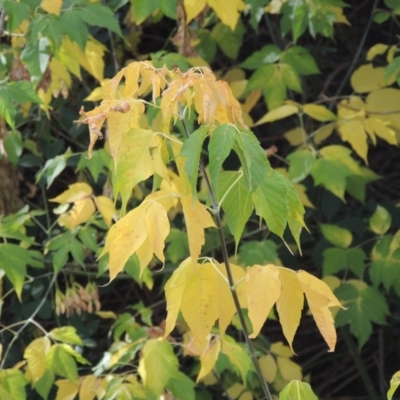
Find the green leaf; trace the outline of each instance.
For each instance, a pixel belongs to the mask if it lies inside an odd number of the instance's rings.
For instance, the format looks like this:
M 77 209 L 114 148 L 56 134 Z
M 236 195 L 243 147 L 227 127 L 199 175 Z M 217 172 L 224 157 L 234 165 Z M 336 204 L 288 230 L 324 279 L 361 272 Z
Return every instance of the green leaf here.
M 306 4 L 302 4 L 296 3 L 300 5 L 294 9 L 292 15 L 292 20 L 293 18 L 292 24 L 293 38 L 294 42 L 297 42 L 297 40 L 305 31 L 307 27 L 308 23 L 308 15 L 310 11 L 310 7 Z
M 22 247 L 15 244 L 7 243 L 2 243 L 0 246 L 0 269 L 4 270 L 6 276 L 12 284 L 20 301 L 21 301 L 21 297 L 22 289 L 26 274 L 26 269 L 27 265 L 31 265 L 32 263 L 36 263 L 32 256 L 30 251 Z
M 227 356 L 236 373 L 240 376 L 243 382 L 246 382 L 246 378 L 250 371 L 255 371 L 253 366 L 249 355 L 245 348 L 244 348 L 231 337 L 225 334 L 222 340 L 221 352 Z
M 171 228 L 168 236 L 165 241 L 169 244 L 165 253 L 167 259 L 174 263 L 175 263 L 186 258 L 189 253 L 188 241 L 186 232 L 180 230 L 175 228 Z
M 282 63 L 281 66 L 281 72 L 283 79 L 283 81 L 287 87 L 299 93 L 303 92 L 301 85 L 301 81 L 296 69 L 289 64 L 286 64 Z
M 326 37 L 333 37 L 333 25 L 336 18 L 334 11 L 324 8 L 326 9 L 318 9 L 314 12 L 309 21 L 309 29 L 310 33 L 314 38 L 319 33 Z
M 8 159 L 14 166 L 17 165 L 19 159 L 22 153 L 23 149 L 23 143 L 21 135 L 18 131 L 12 131 L 7 134 L 7 135 L 3 140 L 3 144 L 6 151 L 7 157 Z
M 139 25 L 153 13 L 160 5 L 160 0 L 148 0 L 144 1 L 142 0 L 131 0 L 133 6 L 135 11 L 136 21 L 137 24 Z
M 78 374 L 76 362 L 74 358 L 69 353 L 63 345 L 59 344 L 54 344 L 50 349 L 46 357 L 46 364 L 47 368 L 52 370 L 55 374 L 64 377 L 72 382 L 76 384 L 78 383 Z
M 323 275 L 326 276 L 333 275 L 347 267 L 347 259 L 346 250 L 339 248 L 327 248 L 323 253 Z
M 268 45 L 253 53 L 246 60 L 240 64 L 240 67 L 247 69 L 255 69 L 259 68 L 263 64 L 270 64 L 274 63 L 280 59 L 281 55 L 281 51 L 277 46 L 273 45 Z
M 71 8 L 62 13 L 60 17 L 60 28 L 63 34 L 68 36 L 71 40 L 76 42 L 83 51 L 85 49 L 89 34 L 87 26 L 83 18 L 82 14 L 81 9 L 77 9 Z M 75 29 L 70 29 L 72 25 Z
M 314 162 L 311 170 L 311 174 L 314 180 L 315 185 L 321 185 L 338 197 L 344 201 L 344 194 L 346 186 L 346 179 L 350 174 L 350 172 L 346 165 L 339 161 L 321 158 Z
M 365 269 L 365 261 L 367 257 L 365 253 L 361 248 L 357 247 L 353 248 L 351 248 L 346 250 L 347 262 L 349 268 L 357 277 L 361 279 L 364 275 Z
M 72 154 L 71 150 L 68 147 L 66 153 L 55 157 L 51 159 L 47 160 L 42 170 L 39 171 L 36 177 L 36 183 L 38 183 L 44 175 L 46 178 L 47 184 L 47 188 L 49 188 L 53 182 L 56 177 L 63 171 L 66 166 L 66 163 L 68 159 Z
M 30 74 L 32 83 L 38 83 L 41 79 L 48 65 L 50 58 L 51 49 L 49 40 L 45 37 L 41 37 L 39 40 L 33 43 L 28 43 L 23 50 L 21 54 L 21 59 L 26 66 Z
M 369 222 L 370 229 L 375 233 L 379 235 L 383 235 L 387 232 L 391 225 L 392 221 L 391 215 L 389 213 L 385 208 L 378 205 L 374 213 L 370 219 Z
M 55 328 L 50 331 L 48 336 L 52 339 L 61 342 L 65 343 L 78 345 L 82 345 L 83 343 L 79 336 L 78 336 L 76 332 L 76 328 L 71 326 L 63 326 L 65 327 Z
M 49 394 L 54 382 L 55 377 L 53 371 L 46 369 L 42 377 L 36 382 L 33 385 L 35 389 L 43 399 L 43 400 L 47 400 Z
M 389 290 L 397 279 L 400 279 L 400 260 L 384 259 L 380 259 L 372 262 L 369 269 L 369 273 L 372 283 L 376 286 L 383 284 L 386 290 Z
M 158 398 L 162 393 L 165 388 L 172 377 L 177 374 L 179 364 L 171 345 L 167 340 L 151 339 L 147 341 L 142 350 L 142 354 L 143 356 L 140 362 L 139 371 L 149 398 Z M 156 375 L 157 379 L 153 379 Z
M 318 400 L 317 396 L 313 392 L 311 387 L 308 383 L 304 382 L 296 381 L 294 380 L 287 384 L 283 390 L 279 394 L 279 400 Z
M 380 24 L 384 23 L 385 22 L 389 19 L 391 15 L 390 12 L 386 11 L 381 11 L 374 14 L 374 19 L 373 19 L 375 23 Z
M 114 15 L 111 9 L 104 5 L 97 3 L 92 4 L 88 4 L 83 8 L 81 10 L 81 16 L 84 21 L 89 24 L 100 27 L 105 28 L 117 34 L 122 38 L 122 33 L 119 24 Z M 148 3 L 148 0 L 143 3 Z
M 84 257 L 83 247 L 81 243 L 76 239 L 75 238 L 70 241 L 69 246 L 69 250 L 72 255 L 74 259 L 78 264 L 84 268 L 85 268 Z
M 335 318 L 336 326 L 340 327 L 350 323 L 350 332 L 357 337 L 360 350 L 368 340 L 372 332 L 372 322 L 382 325 L 386 324 L 386 315 L 390 315 L 385 298 L 376 288 L 370 287 L 364 282 L 360 281 L 351 281 L 340 285 L 334 292 L 344 306 L 348 308 L 347 310 L 339 310 Z
M 25 378 L 22 371 L 18 369 L 6 369 L 0 372 L 0 380 L 3 387 L 5 389 L 12 399 L 22 400 L 26 399 L 26 392 L 25 387 L 28 382 Z
M 221 171 L 222 165 L 225 160 L 229 155 L 232 149 L 233 145 L 235 141 L 237 131 L 235 127 L 229 124 L 223 124 L 225 125 L 218 126 L 212 133 L 210 141 L 208 146 L 209 154 L 209 168 L 212 186 L 214 191 L 215 197 L 218 198 L 218 181 L 219 175 Z
M 200 156 L 204 140 L 208 132 L 208 126 L 202 126 L 192 133 L 189 138 L 185 141 L 183 145 L 179 156 L 187 158 L 184 169 L 188 176 L 191 183 L 192 188 L 192 192 L 193 198 L 197 198 L 197 183 L 199 166 Z
M 315 153 L 311 152 L 308 150 L 298 150 L 288 155 L 287 158 L 289 162 L 289 180 L 294 183 L 300 182 L 307 177 L 310 173 L 313 165 L 315 161 L 316 157 Z
M 205 29 L 199 29 L 196 31 L 199 41 L 200 42 L 194 46 L 199 55 L 200 56 L 210 63 L 213 61 L 217 51 L 217 45 L 209 30 Z
M 249 91 L 262 88 L 264 97 L 270 111 L 271 110 L 281 105 L 286 97 L 286 86 L 283 80 L 282 72 L 280 66 L 276 63 L 271 65 L 265 65 L 257 69 L 250 78 L 247 87 L 247 91 Z
M 220 174 L 219 179 L 219 189 L 220 197 L 218 197 L 218 201 L 229 191 L 222 204 L 222 208 L 226 216 L 228 226 L 235 239 L 236 249 L 246 224 L 252 213 L 253 207 L 251 194 L 247 189 L 243 178 L 239 179 L 240 172 L 235 172 L 227 171 Z
M 161 0 L 160 3 L 160 8 L 166 17 L 176 20 L 177 16 L 177 4 L 178 0 Z
M 27 102 L 31 102 L 41 104 L 42 100 L 39 98 L 30 82 L 23 80 L 25 81 L 12 82 L 8 83 L 6 88 L 7 92 L 13 100 L 17 103 L 21 105 Z
M 169 381 L 167 386 L 174 396 L 175 399 L 180 400 L 195 400 L 196 398 L 194 387 L 195 387 L 195 383 L 186 375 L 179 371 L 171 377 Z
M 323 236 L 332 244 L 337 247 L 344 248 L 348 248 L 353 240 L 351 232 L 344 228 L 339 227 L 334 225 L 326 224 L 320 224 Z
M 217 23 L 213 29 L 211 34 L 222 51 L 225 55 L 232 59 L 236 60 L 241 46 L 243 41 L 243 37 L 246 32 L 246 29 L 240 18 L 233 32 L 231 28 L 221 22 Z
M 13 104 L 12 100 L 13 100 L 7 92 L 6 87 L 1 87 L 0 90 L 0 114 L 11 127 L 11 128 L 15 129 L 15 120 L 16 110 Z
M 323 266 L 324 276 L 332 275 L 345 269 L 349 269 L 351 271 L 359 278 L 363 278 L 364 274 L 365 263 L 366 255 L 362 249 L 358 248 L 343 249 L 341 248 L 327 248 L 323 253 Z
M 63 247 L 59 249 L 53 254 L 53 267 L 55 272 L 59 272 L 65 265 L 68 261 L 69 247 Z
M 271 240 L 264 240 L 262 241 L 250 241 L 246 242 L 240 246 L 240 250 L 238 256 L 239 263 L 247 266 L 256 265 L 254 264 L 265 265 L 271 263 L 277 265 L 279 262 L 277 251 L 277 244 Z
M 281 59 L 282 63 L 290 64 L 299 74 L 306 75 L 316 74 L 320 73 L 317 65 L 314 59 L 311 55 L 307 49 L 301 46 L 294 46 L 289 48 L 289 49 L 282 53 Z
M 237 154 L 241 163 L 243 169 L 246 185 L 250 191 L 256 190 L 259 185 L 263 184 L 266 173 L 270 170 L 270 165 L 265 152 L 261 146 L 258 140 L 252 132 L 243 130 L 240 130 L 236 137 L 236 139 L 233 148 Z
M 392 400 L 394 394 L 397 389 L 400 385 L 400 371 L 397 371 L 392 377 L 390 381 L 390 387 L 387 393 L 387 396 L 388 400 Z
M 97 241 L 97 230 L 88 226 L 85 226 L 79 230 L 78 235 L 79 238 L 86 247 L 87 248 L 95 252 L 97 252 L 99 247 Z
M 286 185 L 283 181 L 283 176 L 275 171 L 274 170 L 270 170 L 265 177 L 264 182 L 252 195 L 257 215 L 258 215 L 264 219 L 270 231 L 282 238 L 287 224 L 288 214 L 288 203 Z
M 5 0 L 4 7 L 8 17 L 8 31 L 13 32 L 16 30 L 23 20 L 30 18 L 30 14 L 28 5 L 27 5 L 22 2 L 18 2 L 14 0 Z

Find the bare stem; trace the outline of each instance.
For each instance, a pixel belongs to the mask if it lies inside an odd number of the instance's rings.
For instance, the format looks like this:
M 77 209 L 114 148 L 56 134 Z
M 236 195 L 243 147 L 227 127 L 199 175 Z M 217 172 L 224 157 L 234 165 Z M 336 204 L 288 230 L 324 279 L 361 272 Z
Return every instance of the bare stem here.
M 249 354 L 260 382 L 264 395 L 267 400 L 273 400 L 267 383 L 261 371 L 253 345 L 249 337 L 249 332 L 245 320 L 243 312 L 241 308 L 230 264 L 228 251 L 223 230 L 219 207 L 209 178 L 206 172 L 203 162 L 200 160 L 199 164 L 201 173 L 208 189 L 219 235 L 222 253 L 227 275 L 228 281 L 237 313 L 239 318 L 240 323 L 245 339 Z M 183 117 L 182 122 L 185 133 L 187 137 L 191 137 L 185 120 Z

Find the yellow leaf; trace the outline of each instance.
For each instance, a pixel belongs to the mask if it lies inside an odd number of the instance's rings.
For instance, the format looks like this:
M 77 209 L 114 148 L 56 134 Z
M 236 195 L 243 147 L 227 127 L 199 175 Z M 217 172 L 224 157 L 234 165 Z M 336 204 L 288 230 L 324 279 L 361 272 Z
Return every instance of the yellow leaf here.
M 146 226 L 146 214 L 143 206 L 139 206 L 131 211 L 122 218 L 114 225 L 110 229 L 106 239 L 105 247 L 99 257 L 101 257 L 108 252 L 110 253 L 109 263 L 110 281 L 114 279 L 117 274 L 123 269 L 128 259 L 143 243 L 147 237 L 147 229 L 143 228 Z
M 354 151 L 368 164 L 367 155 L 368 152 L 367 135 L 365 131 L 364 126 L 360 121 L 349 121 L 344 123 L 339 124 L 338 130 L 343 141 L 349 142 Z
M 170 225 L 166 210 L 159 202 L 153 201 L 147 210 L 146 217 L 146 223 L 148 231 L 149 239 L 149 245 L 155 255 L 164 265 L 165 261 L 164 252 L 165 240 L 169 233 L 170 229 Z
M 269 112 L 253 125 L 255 126 L 269 122 L 273 122 L 287 117 L 297 113 L 299 110 L 297 106 L 285 104 L 283 105 L 278 107 Z
M 299 271 L 297 274 L 298 279 L 305 293 L 309 307 L 319 330 L 328 345 L 330 351 L 334 351 L 336 340 L 336 332 L 332 315 L 328 307 L 336 306 L 343 307 L 340 303 L 326 283 L 311 275 L 305 271 Z
M 60 13 L 62 5 L 62 0 L 42 0 L 41 4 L 40 5 L 41 8 L 48 13 L 54 14 L 58 16 L 60 16 Z
M 368 113 L 372 117 L 382 118 L 382 115 L 373 115 L 373 113 L 381 114 L 381 113 L 385 114 L 384 117 L 385 121 L 388 121 L 394 128 L 400 129 L 400 112 L 398 112 L 400 109 L 399 105 L 400 103 L 400 90 L 392 88 L 385 88 L 373 92 L 368 95 L 366 100 Z
M 68 380 L 58 380 L 54 383 L 58 388 L 56 398 L 55 400 L 74 400 L 77 394 L 78 394 L 79 386 L 76 384 Z
M 62 40 L 61 46 L 56 54 L 56 58 L 65 66 L 66 66 L 69 71 L 76 76 L 81 80 L 81 76 L 79 60 L 76 54 L 81 54 L 82 52 L 78 45 L 70 40 L 68 36 L 64 36 Z
M 368 50 L 366 58 L 367 61 L 371 61 L 378 55 L 384 54 L 387 50 L 389 47 L 388 45 L 380 43 L 377 43 Z
M 305 143 L 308 137 L 308 135 L 306 131 L 302 127 L 298 127 L 287 131 L 284 135 L 284 136 L 292 146 L 298 146 Z
M 277 364 L 274 357 L 270 354 L 265 355 L 259 358 L 259 364 L 264 377 L 268 383 L 272 383 L 275 379 L 277 371 Z
M 375 90 L 380 89 L 393 83 L 393 80 L 387 81 L 385 79 L 384 68 L 380 67 L 374 68 L 372 64 L 367 64 L 360 67 L 352 74 L 351 79 L 351 84 L 355 92 L 362 93 L 371 92 Z
M 294 354 L 291 349 L 287 346 L 282 343 L 284 342 L 274 342 L 276 343 L 272 343 L 270 347 L 270 352 L 275 355 L 287 358 L 291 358 L 293 355 Z
M 180 199 L 185 219 L 188 237 L 190 253 L 193 265 L 196 264 L 201 251 L 201 248 L 205 242 L 204 229 L 210 227 L 215 227 L 214 221 L 204 205 L 197 200 L 193 202 L 192 195 L 181 195 Z
M 215 12 L 219 18 L 224 24 L 229 26 L 233 32 L 234 31 L 238 20 L 240 15 L 240 11 L 246 10 L 246 6 L 242 0 L 230 0 L 228 8 L 225 0 L 207 0 L 209 5 Z
M 248 314 L 253 326 L 253 332 L 250 336 L 250 338 L 255 338 L 259 333 L 271 310 L 279 297 L 281 293 L 281 282 L 279 278 L 279 269 L 271 264 L 265 266 L 257 265 L 247 268 L 246 281 L 246 287 L 248 302 Z
M 98 387 L 98 382 L 99 378 L 97 376 L 91 375 L 86 375 L 82 380 L 80 385 L 79 392 L 79 398 L 83 400 L 92 400 L 95 398 L 97 389 Z
M 397 145 L 398 143 L 395 131 L 389 128 L 388 125 L 389 125 L 388 121 L 384 121 L 378 118 L 374 118 L 370 117 L 365 122 L 365 127 L 367 131 L 370 136 L 375 135 L 379 137 L 387 142 L 392 145 Z M 374 137 L 371 137 L 372 141 L 376 144 L 376 138 L 374 141 Z
M 117 317 L 117 315 L 112 311 L 97 311 L 95 314 L 101 318 L 106 319 L 116 319 Z
M 207 347 L 200 356 L 200 360 L 201 366 L 200 371 L 197 377 L 196 382 L 197 383 L 202 379 L 208 375 L 213 369 L 218 358 L 219 354 L 221 350 L 221 343 L 220 338 L 214 337 L 211 341 Z
M 282 284 L 282 289 L 281 294 L 276 303 L 279 316 L 279 320 L 283 330 L 284 335 L 287 340 L 292 351 L 293 351 L 292 345 L 294 336 L 299 324 L 303 307 L 304 299 L 303 290 L 297 278 L 296 273 L 292 270 L 281 267 L 279 270 L 280 277 Z
M 93 90 L 84 100 L 84 101 L 88 101 L 97 102 L 102 100 L 103 98 L 103 86 L 99 86 L 94 89 Z M 106 79 L 102 81 L 104 82 L 100 82 L 101 84 L 106 81 L 108 80 Z
M 185 291 L 187 278 L 189 272 L 192 265 L 191 258 L 186 258 L 173 273 L 171 277 L 167 282 L 165 286 L 165 294 L 167 305 L 167 314 L 165 330 L 164 337 L 165 338 L 171 333 L 175 326 L 176 321 L 179 314 L 180 309 L 182 302 L 183 295 Z
M 91 198 L 87 198 L 85 199 L 76 201 L 72 210 L 67 213 L 60 216 L 57 220 L 60 226 L 64 226 L 70 230 L 83 223 L 87 222 L 92 215 L 94 214 L 95 210 L 95 206 Z
M 216 276 L 217 273 L 211 263 L 204 263 L 206 264 L 187 267 L 190 270 L 187 276 L 185 290 L 182 299 L 181 308 L 182 314 L 190 329 L 194 337 L 200 341 L 205 340 L 218 317 L 218 306 L 216 300 L 216 295 L 218 290 Z
M 304 185 L 297 183 L 295 183 L 294 186 L 301 202 L 305 207 L 313 208 L 314 209 L 315 207 L 311 202 L 306 193 L 306 188 Z
M 395 55 L 397 52 L 397 46 L 395 45 L 391 45 L 393 46 L 390 46 L 389 50 L 388 50 L 386 59 L 388 63 L 392 63 L 393 60 Z
M 103 72 L 104 74 L 104 55 L 106 47 L 90 36 L 83 53 L 81 51 L 77 53 L 78 59 L 80 64 L 95 78 L 100 82 L 104 79 Z
M 80 200 L 86 199 L 92 195 L 92 188 L 88 184 L 83 182 L 80 182 L 69 185 L 68 189 L 56 197 L 49 201 L 56 202 L 61 204 L 68 203 L 73 203 Z
M 188 23 L 194 18 L 203 10 L 206 5 L 206 0 L 184 0 L 184 7 L 186 12 L 187 22 Z
M 112 222 L 112 218 L 115 211 L 114 204 L 111 199 L 105 196 L 98 196 L 93 198 L 97 208 L 98 209 L 107 225 L 110 227 Z
M 301 366 L 297 364 L 288 358 L 284 357 L 277 357 L 277 365 L 280 373 L 284 379 L 288 381 L 297 380 L 301 381 L 302 379 L 302 373 Z
M 24 353 L 24 357 L 27 361 L 27 372 L 28 370 L 32 379 L 33 383 L 35 383 L 42 377 L 46 370 L 45 359 L 46 355 L 50 349 L 51 345 L 51 340 L 47 337 L 43 337 L 32 340 L 26 348 Z
M 335 124 L 328 124 L 322 127 L 317 130 L 314 136 L 314 141 L 316 144 L 320 144 L 321 143 L 326 139 L 333 133 Z
M 324 122 L 335 120 L 337 118 L 335 114 L 326 107 L 322 105 L 312 104 L 306 104 L 303 108 L 304 113 L 311 117 L 312 118 L 319 121 Z

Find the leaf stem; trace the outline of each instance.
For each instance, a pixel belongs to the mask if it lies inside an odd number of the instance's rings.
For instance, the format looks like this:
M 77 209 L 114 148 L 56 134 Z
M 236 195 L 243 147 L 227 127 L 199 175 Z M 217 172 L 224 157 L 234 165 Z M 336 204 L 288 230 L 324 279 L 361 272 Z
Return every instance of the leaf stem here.
M 207 174 L 202 159 L 199 163 L 201 173 L 208 189 L 216 221 L 221 247 L 224 262 L 228 280 L 236 310 L 237 312 L 248 350 L 251 359 L 260 382 L 264 395 L 267 400 L 273 400 L 267 383 L 263 375 L 252 343 L 249 337 L 249 333 L 243 313 L 240 304 L 230 264 L 228 251 L 223 230 L 219 207 L 212 188 L 210 180 Z M 181 121 L 186 135 L 189 139 L 190 134 L 184 117 Z

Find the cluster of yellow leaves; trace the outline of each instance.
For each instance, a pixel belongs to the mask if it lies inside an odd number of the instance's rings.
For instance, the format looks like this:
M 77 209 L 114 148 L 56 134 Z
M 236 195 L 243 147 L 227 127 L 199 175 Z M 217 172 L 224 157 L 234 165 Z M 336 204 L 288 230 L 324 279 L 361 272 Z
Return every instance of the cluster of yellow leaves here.
M 57 211 L 61 214 L 58 218 L 58 223 L 70 230 L 81 224 L 86 223 L 95 212 L 97 208 L 108 226 L 111 226 L 113 215 L 115 211 L 112 201 L 107 196 L 94 196 L 92 188 L 87 184 L 83 182 L 70 185 L 68 189 L 50 201 L 65 205 L 73 204 L 73 207 L 66 213 L 66 207 L 61 207 L 61 209 Z
M 177 198 L 180 201 L 185 218 L 189 244 L 189 248 L 193 263 L 197 262 L 204 240 L 204 229 L 215 225 L 205 206 L 197 200 L 193 201 L 191 196 L 164 190 L 160 190 L 147 196 L 139 206 L 129 212 L 112 226 L 107 236 L 105 246 L 100 256 L 109 253 L 109 268 L 111 281 L 122 270 L 131 255 L 136 254 L 139 260 L 141 273 L 150 262 L 154 254 L 163 264 L 165 260 L 164 253 L 165 240 L 171 230 L 167 212 L 176 205 Z
M 246 9 L 246 6 L 243 0 L 231 0 L 228 8 L 225 0 L 185 0 L 183 1 L 187 17 L 187 21 L 188 23 L 199 14 L 202 12 L 207 5 L 213 9 L 219 18 L 224 24 L 229 26 L 233 31 L 235 28 L 240 15 L 240 12 Z
M 134 129 L 139 129 L 139 116 L 145 112 L 144 101 L 136 97 L 146 95 L 151 88 L 153 102 L 160 97 L 163 122 L 162 127 L 163 132 L 168 132 L 171 119 L 180 118 L 180 106 L 190 108 L 193 103 L 198 116 L 198 122 L 205 124 L 217 124 L 232 123 L 244 126 L 240 105 L 233 95 L 227 82 L 217 80 L 212 72 L 207 68 L 192 68 L 183 74 L 180 70 L 169 71 L 165 68 L 155 69 L 150 62 L 133 62 L 123 69 L 103 86 L 103 102 L 93 110 L 86 112 L 82 109 L 81 114 L 84 118 L 78 122 L 89 124 L 90 137 L 89 156 L 97 139 L 102 137 L 101 129 L 106 119 L 108 120 L 108 137 L 110 141 L 111 153 L 116 163 L 124 155 L 119 145 L 129 130 Z M 124 89 L 120 90 L 121 81 L 124 80 Z
M 368 138 L 375 146 L 378 138 L 382 139 L 392 145 L 396 145 L 400 142 L 396 134 L 395 129 L 400 129 L 400 109 L 399 105 L 400 97 L 400 90 L 392 88 L 385 88 L 372 91 L 367 97 L 365 101 L 360 97 L 354 96 L 339 103 L 338 108 L 338 120 L 337 129 L 343 141 L 349 142 L 355 152 L 367 163 L 368 143 Z
M 333 319 L 329 308 L 335 306 L 342 306 L 327 285 L 320 280 L 304 271 L 295 271 L 270 264 L 266 266 L 255 265 L 244 270 L 238 266 L 232 265 L 232 270 L 236 284 L 240 303 L 242 308 L 246 308 L 253 327 L 252 339 L 258 335 L 272 308 L 276 304 L 277 309 L 284 334 L 291 348 L 294 336 L 299 324 L 305 295 L 317 326 L 329 347 L 329 351 L 333 351 L 336 343 L 336 335 Z M 235 313 L 235 307 L 223 266 L 212 260 L 203 264 L 195 264 L 190 258 L 181 263 L 165 286 L 168 313 L 166 325 L 165 336 L 169 335 L 175 324 L 180 311 L 197 341 L 205 341 L 217 319 L 222 335 Z

